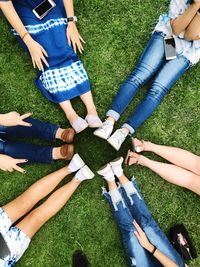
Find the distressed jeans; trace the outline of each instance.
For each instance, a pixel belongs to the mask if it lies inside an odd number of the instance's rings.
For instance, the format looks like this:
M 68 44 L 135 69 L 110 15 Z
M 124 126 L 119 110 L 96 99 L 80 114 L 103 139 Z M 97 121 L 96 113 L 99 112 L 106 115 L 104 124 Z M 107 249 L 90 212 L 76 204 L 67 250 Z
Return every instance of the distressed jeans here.
M 54 141 L 55 139 L 56 133 L 59 127 L 59 126 L 49 123 L 40 121 L 32 118 L 29 118 L 24 121 L 31 123 L 33 125 L 30 127 L 20 126 L 8 127 L 4 126 L 0 126 L 0 154 L 5 154 L 14 158 L 19 159 L 28 159 L 28 163 L 50 163 L 53 161 L 52 154 L 53 146 L 44 146 L 15 141 L 13 138 L 32 138 L 43 139 L 49 141 Z
M 126 184 L 129 188 L 128 192 L 124 189 L 126 188 L 122 186 L 116 190 L 108 192 L 104 191 L 103 193 L 105 197 L 110 205 L 113 212 L 114 217 L 120 229 L 124 246 L 125 251 L 127 255 L 128 261 L 128 266 L 145 267 L 162 267 L 162 266 L 155 257 L 143 248 L 139 243 L 134 233 L 135 229 L 133 222 L 134 218 L 136 220 L 146 234 L 150 242 L 155 246 L 163 253 L 176 263 L 180 267 L 185 267 L 181 257 L 171 244 L 166 236 L 160 228 L 153 218 L 146 205 L 142 197 L 137 184 L 137 183 L 134 177 L 132 181 Z
M 153 81 L 151 82 L 149 90 L 144 98 L 129 118 L 127 122 L 122 126 L 130 130 L 131 135 L 138 129 L 144 121 L 148 119 L 162 101 L 164 97 L 176 82 L 188 69 L 191 65 L 190 61 L 186 57 L 182 56 L 177 56 L 177 58 L 169 61 L 165 60 L 165 55 L 163 35 L 161 32 L 154 32 L 143 53 L 138 63 L 132 72 L 124 83 L 123 83 L 113 101 L 111 108 L 106 115 L 113 117 L 117 121 L 135 96 L 139 90 L 150 78 L 154 77 Z

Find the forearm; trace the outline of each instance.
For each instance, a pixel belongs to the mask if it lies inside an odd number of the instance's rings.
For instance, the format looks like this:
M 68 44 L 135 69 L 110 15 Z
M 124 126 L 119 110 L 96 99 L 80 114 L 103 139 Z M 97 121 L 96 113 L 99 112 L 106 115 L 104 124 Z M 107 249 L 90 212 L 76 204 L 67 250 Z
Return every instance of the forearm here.
M 175 19 L 171 21 L 171 26 L 174 34 L 178 36 L 181 32 L 185 31 L 186 29 L 189 25 L 193 19 L 196 15 L 198 10 L 199 10 L 200 6 L 200 4 L 194 3 L 185 11 L 185 13 L 184 14 Z
M 156 249 L 156 250 L 153 255 L 163 266 L 164 267 L 178 267 L 178 265 L 173 262 L 175 261 L 173 261 L 159 250 L 160 249 Z M 152 252 L 154 247 L 153 248 L 153 244 L 149 251 L 150 252 Z
M 7 2 L 2 2 L 0 3 L 0 7 L 5 16 L 11 25 L 17 32 L 20 36 L 21 37 L 25 36 L 24 35 L 27 31 L 23 24 L 14 7 L 11 0 Z
M 63 0 L 64 4 L 67 17 L 71 17 L 74 16 L 74 11 L 73 0 Z

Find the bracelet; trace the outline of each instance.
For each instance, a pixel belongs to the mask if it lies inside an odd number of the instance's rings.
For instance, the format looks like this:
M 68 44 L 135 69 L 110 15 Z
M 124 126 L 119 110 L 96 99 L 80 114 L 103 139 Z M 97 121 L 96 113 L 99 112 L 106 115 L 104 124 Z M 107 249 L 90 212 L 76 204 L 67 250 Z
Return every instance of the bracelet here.
M 153 256 L 154 254 L 157 249 L 156 245 L 155 247 L 154 245 L 153 251 L 151 253 Z
M 25 37 L 25 36 L 29 34 L 29 32 L 26 32 L 21 38 L 23 41 Z

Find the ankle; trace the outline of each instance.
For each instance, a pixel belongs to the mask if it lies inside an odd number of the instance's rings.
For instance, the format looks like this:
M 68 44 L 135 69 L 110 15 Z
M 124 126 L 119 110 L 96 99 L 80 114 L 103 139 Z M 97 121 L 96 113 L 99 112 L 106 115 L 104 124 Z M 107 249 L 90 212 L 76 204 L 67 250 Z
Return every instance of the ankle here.
M 62 134 L 65 130 L 66 129 L 59 128 L 56 133 L 56 134 L 55 138 L 58 139 L 62 140 L 61 139 Z
M 77 113 L 72 113 L 74 114 L 70 113 L 72 114 L 68 114 L 66 115 L 67 119 L 71 122 L 69 123 L 72 123 L 79 117 Z
M 153 147 L 153 143 L 152 143 L 148 141 L 144 141 L 144 151 L 152 151 Z
M 125 128 L 121 128 L 122 132 L 126 134 L 127 135 L 128 135 L 130 131 L 128 130 L 130 129 Z
M 115 122 L 114 118 L 113 118 L 109 116 L 109 117 L 106 118 L 106 120 L 110 122 L 111 122 L 114 126 Z
M 138 163 L 136 164 L 147 167 L 150 160 L 146 157 L 142 155 L 139 155 Z
M 57 160 L 61 158 L 60 149 L 60 147 L 56 147 L 54 148 L 53 148 L 52 152 L 52 156 L 53 160 Z

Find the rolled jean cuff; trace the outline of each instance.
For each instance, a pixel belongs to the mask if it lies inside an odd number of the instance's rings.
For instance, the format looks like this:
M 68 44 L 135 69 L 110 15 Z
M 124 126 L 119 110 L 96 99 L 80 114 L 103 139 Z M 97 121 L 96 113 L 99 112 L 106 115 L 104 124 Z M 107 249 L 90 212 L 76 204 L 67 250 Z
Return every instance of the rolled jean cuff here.
M 122 128 L 124 128 L 128 129 L 131 135 L 133 135 L 135 133 L 135 129 L 128 124 L 126 123 L 122 125 Z
M 116 121 L 118 121 L 120 117 L 120 114 L 117 112 L 111 109 L 106 113 L 106 116 L 110 116 L 111 117 Z
M 56 141 L 56 134 L 58 130 L 60 127 L 59 125 L 55 125 L 54 128 L 52 135 L 52 141 Z

